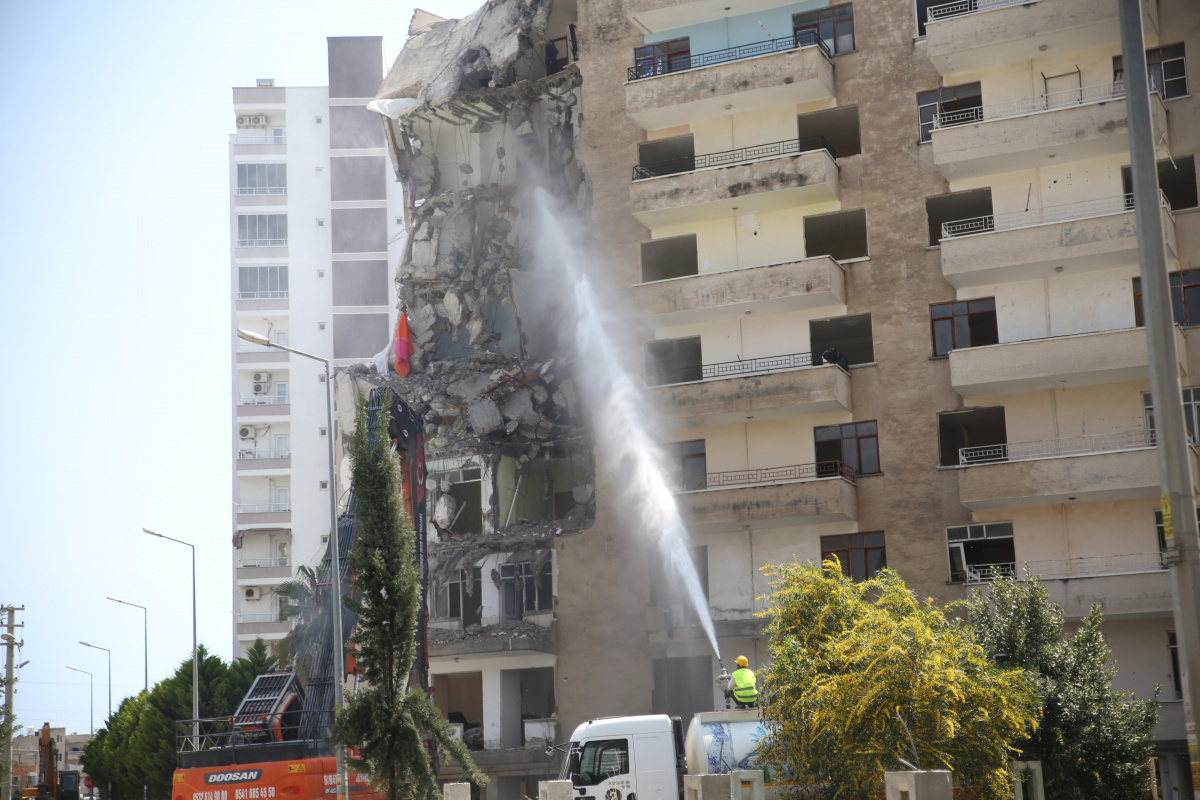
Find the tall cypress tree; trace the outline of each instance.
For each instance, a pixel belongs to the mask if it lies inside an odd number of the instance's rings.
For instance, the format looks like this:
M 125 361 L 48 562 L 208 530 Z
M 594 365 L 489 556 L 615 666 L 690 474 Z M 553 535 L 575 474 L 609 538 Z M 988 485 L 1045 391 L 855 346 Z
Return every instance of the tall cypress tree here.
M 416 640 L 421 600 L 419 571 L 415 561 L 415 532 L 403 505 L 398 467 L 386 435 L 373 435 L 368 428 L 366 402 L 360 396 L 356 412 L 356 426 L 349 450 L 356 503 L 357 542 L 349 560 L 359 600 L 345 599 L 358 618 L 353 636 L 357 666 L 367 686 L 358 689 L 336 720 L 332 738 L 337 743 L 357 749 L 357 757 L 349 759 L 352 766 L 367 771 L 374 782 L 386 785 L 388 799 L 422 800 L 436 796 L 436 777 L 422 740 L 424 730 L 462 766 L 468 778 L 477 785 L 486 782 L 462 742 L 454 738 L 451 727 L 421 688 L 407 685 L 416 655 Z M 387 431 L 391 398 L 388 392 L 373 430 Z

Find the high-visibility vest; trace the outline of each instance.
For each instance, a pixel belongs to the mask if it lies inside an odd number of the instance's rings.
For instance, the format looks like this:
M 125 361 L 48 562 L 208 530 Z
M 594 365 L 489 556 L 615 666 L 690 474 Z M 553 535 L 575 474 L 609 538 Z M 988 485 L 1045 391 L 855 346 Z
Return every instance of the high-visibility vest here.
M 736 700 L 743 703 L 752 703 L 757 701 L 756 678 L 754 672 L 747 668 L 740 668 L 734 672 L 731 676 L 734 682 L 733 695 Z

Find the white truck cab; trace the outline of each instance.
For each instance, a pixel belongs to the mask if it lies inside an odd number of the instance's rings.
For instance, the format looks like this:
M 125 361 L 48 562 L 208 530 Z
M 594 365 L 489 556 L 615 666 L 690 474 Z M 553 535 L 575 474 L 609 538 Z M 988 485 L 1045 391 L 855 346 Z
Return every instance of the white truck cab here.
M 580 800 L 678 800 L 682 795 L 682 776 L 687 772 L 681 718 L 664 715 L 646 715 L 595 719 L 580 725 L 573 733 L 564 776 L 572 781 Z

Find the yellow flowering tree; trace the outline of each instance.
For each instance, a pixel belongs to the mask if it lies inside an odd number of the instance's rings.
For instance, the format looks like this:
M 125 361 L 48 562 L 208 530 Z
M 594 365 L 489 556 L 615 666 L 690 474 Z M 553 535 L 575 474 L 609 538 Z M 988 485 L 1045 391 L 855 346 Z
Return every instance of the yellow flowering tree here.
M 766 611 L 771 666 L 762 673 L 762 716 L 767 735 L 760 747 L 760 759 L 781 766 L 793 775 L 799 790 L 841 798 L 866 797 L 882 791 L 884 771 L 906 769 L 905 762 L 922 769 L 950 769 L 959 785 L 970 787 L 979 800 L 1012 798 L 1008 762 L 1020 754 L 1012 746 L 1036 728 L 1039 709 L 1034 683 L 1023 669 L 1002 669 L 990 661 L 967 625 L 951 619 L 931 600 L 919 601 L 895 571 L 883 570 L 875 578 L 856 583 L 844 575 L 836 561 L 827 561 L 823 568 L 797 563 L 766 567 L 772 589 Z

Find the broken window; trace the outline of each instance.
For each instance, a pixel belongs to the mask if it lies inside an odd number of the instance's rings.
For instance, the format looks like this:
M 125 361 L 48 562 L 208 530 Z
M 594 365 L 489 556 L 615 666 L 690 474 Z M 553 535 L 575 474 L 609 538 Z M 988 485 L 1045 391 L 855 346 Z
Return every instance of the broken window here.
M 482 601 L 481 596 L 482 584 L 480 567 L 455 570 L 451 579 L 438 587 L 435 593 L 434 617 L 442 619 L 460 619 L 463 627 L 481 623 L 482 613 Z
M 838 261 L 868 257 L 866 218 L 865 208 L 804 218 L 805 255 L 809 258 L 826 255 Z
M 876 420 L 856 423 L 818 427 L 814 429 L 815 455 L 817 462 L 817 473 L 819 477 L 833 477 L 841 474 L 841 466 L 849 467 L 855 476 L 876 474 L 880 473 L 877 426 Z
M 686 135 L 639 144 L 639 164 L 636 172 L 637 179 L 688 172 L 695 169 L 694 136 Z
M 669 472 L 675 485 L 683 492 L 706 489 L 706 441 L 702 439 L 682 442 L 670 442 L 663 445 L 664 454 Z
M 237 164 L 237 195 L 280 195 L 287 194 L 287 186 L 286 163 L 272 163 L 268 164 Z
M 238 299 L 281 299 L 289 297 L 288 280 L 288 266 L 252 266 L 238 268 L 239 276 Z
M 477 672 L 472 673 L 442 674 L 431 676 L 434 690 L 432 694 L 437 708 L 444 713 L 450 725 L 461 726 L 462 738 L 469 750 L 482 750 L 484 745 L 482 729 L 483 707 L 482 674 Z
M 1168 159 L 1157 162 L 1157 174 L 1159 187 L 1173 211 L 1198 207 L 1198 198 L 1194 157 L 1189 155 L 1172 160 Z M 1127 199 L 1127 208 L 1131 204 L 1133 191 L 1131 169 L 1128 165 L 1122 168 L 1123 190 Z
M 445 505 L 440 499 L 434 506 L 433 514 L 435 521 L 447 531 L 458 532 L 481 533 L 483 529 L 482 484 L 482 470 L 478 467 L 465 467 L 461 469 L 431 474 L 433 478 L 442 486 L 442 493 L 454 502 Z M 446 508 L 449 504 L 453 509 Z
M 698 252 L 695 233 L 682 236 L 652 240 L 641 243 L 641 260 L 642 282 L 649 282 L 694 275 L 698 274 Z
M 642 78 L 690 69 L 691 65 L 690 40 L 687 36 L 667 41 L 645 45 L 635 49 L 635 73 L 637 78 Z
M 798 135 L 800 140 L 810 137 L 820 137 L 826 143 L 819 146 L 830 148 L 838 159 L 861 154 L 861 144 L 858 109 L 856 105 L 851 107 L 837 108 L 798 116 Z M 810 149 L 802 146 L 801 150 Z
M 940 453 L 940 464 L 945 467 L 1006 460 L 1005 446 L 1007 439 L 1004 406 L 982 408 L 974 408 L 938 414 Z M 973 448 L 963 459 L 960 451 L 965 448 Z
M 553 610 L 552 567 L 548 557 L 543 563 L 541 559 L 536 560 L 528 560 L 500 566 L 502 612 L 504 619 L 521 619 L 525 613 L 537 613 Z
M 998 578 L 1015 576 L 1016 570 L 1012 522 L 993 522 L 981 524 L 974 524 L 947 528 L 948 556 L 951 582 L 982 583 Z
M 793 29 L 797 42 L 803 43 L 807 37 L 817 36 L 825 45 L 827 51 L 835 55 L 855 51 L 852 3 L 832 7 L 793 15 Z
M 812 364 L 817 365 L 825 363 L 841 363 L 841 359 L 845 359 L 846 365 L 874 363 L 871 314 L 861 314 L 836 317 L 824 320 L 814 320 L 809 323 L 810 342 L 812 349 Z
M 935 304 L 931 305 L 931 326 L 934 357 L 947 356 L 952 350 L 997 344 L 999 340 L 994 298 L 980 298 L 975 300 Z
M 1147 67 L 1151 86 L 1164 100 L 1188 95 L 1184 44 L 1179 44 L 1147 49 L 1146 54 Z M 1122 56 L 1113 56 L 1114 84 L 1123 85 L 1123 63 Z
M 1200 325 L 1200 270 L 1191 270 L 1170 273 L 1169 277 L 1173 315 L 1175 323 L 1182 326 Z M 1133 280 L 1133 295 L 1135 307 L 1135 323 L 1139 328 L 1145 325 L 1142 303 L 1141 278 L 1136 276 Z
M 703 372 L 701 349 L 701 338 L 697 336 L 677 339 L 651 341 L 646 344 L 646 381 L 649 386 L 656 386 L 701 381 Z
M 934 118 L 940 116 L 940 127 L 977 122 L 982 120 L 982 101 L 981 84 L 977 82 L 918 93 L 917 101 L 919 120 L 919 142 L 930 142 L 934 124 Z
M 844 574 L 857 583 L 875 575 L 886 566 L 886 557 L 883 531 L 826 536 L 821 536 L 821 563 L 834 557 L 838 560 Z
M 711 656 L 706 656 L 654 659 L 653 667 L 652 713 L 670 715 L 688 719 L 698 712 L 712 710 L 714 700 L 714 671 Z
M 961 223 L 970 221 L 968 225 L 959 225 L 950 231 L 950 236 L 989 231 L 993 229 L 992 217 L 993 212 L 990 188 L 975 190 L 926 198 L 926 205 L 930 246 L 939 245 L 943 232 L 943 223 Z

